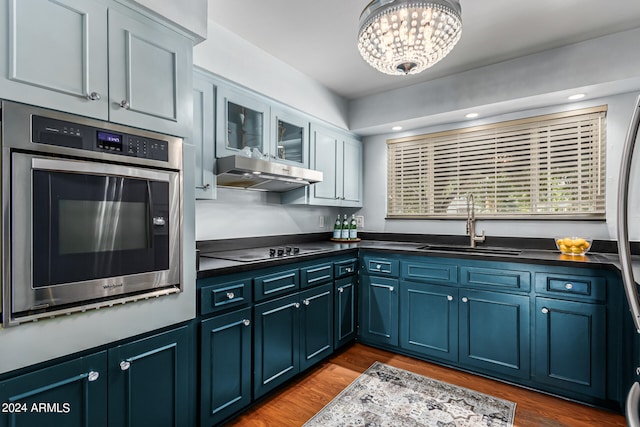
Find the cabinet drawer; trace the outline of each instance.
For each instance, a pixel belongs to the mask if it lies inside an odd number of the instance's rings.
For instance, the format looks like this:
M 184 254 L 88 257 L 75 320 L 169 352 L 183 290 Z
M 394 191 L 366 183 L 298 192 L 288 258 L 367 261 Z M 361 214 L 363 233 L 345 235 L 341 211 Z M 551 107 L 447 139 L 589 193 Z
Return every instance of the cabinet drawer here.
M 254 278 L 254 297 L 257 302 L 271 297 L 285 294 L 299 289 L 299 269 L 293 269 L 272 274 Z
M 251 278 L 243 280 L 203 287 L 200 291 L 201 292 L 200 305 L 200 314 L 203 315 L 220 311 L 224 309 L 238 307 L 247 304 L 251 302 Z
M 536 292 L 546 294 L 572 299 L 591 301 L 606 301 L 606 277 L 596 276 L 559 273 L 545 273 L 536 273 L 535 286 Z
M 336 279 L 355 274 L 357 270 L 356 271 L 357 265 L 357 259 L 352 259 L 348 260 L 342 261 L 334 263 L 334 275 Z
M 305 288 L 318 285 L 332 281 L 334 276 L 333 265 L 332 263 L 326 263 L 302 268 L 300 270 L 300 287 Z
M 384 258 L 364 257 L 364 261 L 363 268 L 365 268 L 366 272 L 370 274 L 385 275 L 397 277 L 399 269 L 399 260 L 392 260 Z
M 529 291 L 531 287 L 531 273 L 527 271 L 511 270 L 499 268 L 492 268 L 465 266 L 460 266 L 460 284 L 463 286 L 494 289 L 507 289 Z
M 458 280 L 458 273 L 457 266 L 430 262 L 431 263 L 408 261 L 403 261 L 401 264 L 401 269 L 402 277 L 409 280 L 433 283 L 450 284 L 456 284 Z

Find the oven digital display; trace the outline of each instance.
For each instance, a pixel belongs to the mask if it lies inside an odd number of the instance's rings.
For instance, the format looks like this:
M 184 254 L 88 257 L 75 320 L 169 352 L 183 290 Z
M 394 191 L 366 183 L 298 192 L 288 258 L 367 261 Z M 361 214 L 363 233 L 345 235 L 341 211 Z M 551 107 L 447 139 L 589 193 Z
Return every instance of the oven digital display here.
M 107 150 L 114 151 L 123 152 L 123 137 L 121 134 L 117 134 L 103 131 L 97 131 L 97 144 L 99 148 Z

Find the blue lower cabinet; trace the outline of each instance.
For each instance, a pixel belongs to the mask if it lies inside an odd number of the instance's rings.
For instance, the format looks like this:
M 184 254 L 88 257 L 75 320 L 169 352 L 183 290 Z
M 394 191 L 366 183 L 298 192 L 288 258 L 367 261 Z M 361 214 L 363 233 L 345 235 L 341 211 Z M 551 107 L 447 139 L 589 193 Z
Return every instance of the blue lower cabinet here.
M 398 346 L 398 292 L 398 287 L 399 281 L 396 279 L 366 275 L 362 275 L 360 283 L 360 298 L 361 304 L 359 312 L 360 321 L 359 324 L 359 336 L 364 343 L 381 344 L 394 346 Z
M 458 358 L 458 289 L 454 287 L 406 282 L 402 281 L 400 285 L 400 347 L 407 350 L 426 356 L 435 357 L 448 361 L 457 362 Z
M 254 397 L 258 398 L 333 352 L 333 284 L 326 284 L 271 301 L 259 304 L 254 307 L 255 318 L 254 331 Z
M 193 426 L 195 421 L 195 403 L 193 390 L 193 339 L 190 327 L 185 326 L 115 347 L 108 351 L 109 365 L 109 383 L 108 394 L 109 410 L 108 419 L 110 427 L 162 427 Z
M 468 365 L 489 372 L 520 378 L 530 378 L 530 305 L 529 296 L 506 294 L 497 292 L 481 291 L 460 288 L 459 293 L 459 362 L 463 365 Z
M 22 375 L 0 382 L 0 427 L 32 427 L 51 426 L 80 427 L 106 427 L 108 407 L 107 391 L 108 387 L 107 368 L 107 352 L 103 352 L 80 358 Z
M 200 389 L 201 396 L 200 407 L 200 423 L 202 427 L 216 425 L 248 405 L 251 401 L 252 392 L 251 387 L 252 369 L 251 338 L 252 323 L 251 308 L 247 308 L 218 316 L 200 322 L 201 362 L 199 377 L 201 382 Z
M 606 307 L 602 304 L 593 304 L 537 297 L 535 304 L 536 309 L 535 320 L 535 381 L 563 389 L 573 393 L 579 393 L 597 398 L 606 398 L 606 357 L 607 345 L 606 324 Z
M 356 337 L 357 301 L 356 295 L 357 283 L 357 276 L 346 277 L 335 281 L 334 294 L 334 308 L 335 312 L 334 327 L 334 348 L 338 348 L 352 341 Z
M 301 306 L 300 329 L 301 327 L 300 339 L 301 343 L 300 362 L 300 370 L 302 371 L 318 362 L 333 352 L 333 284 L 328 284 L 300 293 Z

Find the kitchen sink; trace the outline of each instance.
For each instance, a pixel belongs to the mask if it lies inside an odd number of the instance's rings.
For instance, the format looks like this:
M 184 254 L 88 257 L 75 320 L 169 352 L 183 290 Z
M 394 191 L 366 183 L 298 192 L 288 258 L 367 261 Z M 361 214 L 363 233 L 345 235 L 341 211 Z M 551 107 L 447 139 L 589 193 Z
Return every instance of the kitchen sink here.
M 428 244 L 417 248 L 418 250 L 435 251 L 455 252 L 466 253 L 481 253 L 485 254 L 508 255 L 519 255 L 522 250 L 508 248 L 488 247 L 481 246 L 473 248 L 469 246 L 456 245 Z

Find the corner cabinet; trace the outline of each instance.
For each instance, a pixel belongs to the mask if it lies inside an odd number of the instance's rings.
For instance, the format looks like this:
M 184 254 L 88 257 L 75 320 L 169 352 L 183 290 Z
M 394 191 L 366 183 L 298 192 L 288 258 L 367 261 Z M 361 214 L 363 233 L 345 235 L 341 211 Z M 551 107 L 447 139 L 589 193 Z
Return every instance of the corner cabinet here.
M 362 207 L 363 181 L 363 153 L 362 144 L 359 140 L 335 130 L 311 123 L 310 128 L 310 142 L 309 167 L 323 172 L 323 181 L 308 187 L 283 193 L 282 198 L 283 203 L 346 207 Z
M 215 104 L 216 86 L 212 81 L 198 71 L 194 71 L 193 82 L 193 124 L 192 137 L 186 141 L 194 145 L 195 151 L 195 193 L 196 199 L 216 199 L 215 156 Z
M 191 111 L 191 92 L 192 40 L 173 30 L 125 6 L 109 1 L 62 0 L 58 1 L 36 0 L 0 0 L 0 20 L 8 24 L 0 33 L 0 61 L 1 69 L 0 88 L 3 98 L 173 135 L 184 136 L 190 133 Z M 53 22 L 57 31 L 49 31 Z

